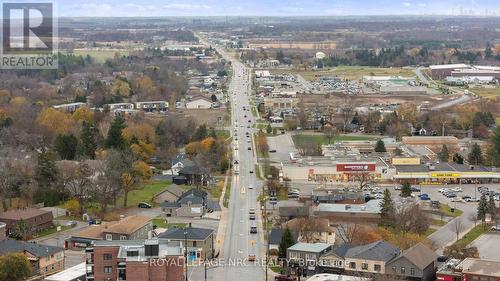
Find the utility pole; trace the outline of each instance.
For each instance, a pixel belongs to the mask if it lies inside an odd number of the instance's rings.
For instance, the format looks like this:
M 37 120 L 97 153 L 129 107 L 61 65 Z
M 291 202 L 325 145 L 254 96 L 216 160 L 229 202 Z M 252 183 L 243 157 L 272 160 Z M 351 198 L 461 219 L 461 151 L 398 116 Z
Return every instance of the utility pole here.
M 187 230 L 185 227 L 184 232 L 184 247 L 185 265 L 185 281 L 188 281 L 188 268 L 187 261 L 188 263 L 187 256 Z

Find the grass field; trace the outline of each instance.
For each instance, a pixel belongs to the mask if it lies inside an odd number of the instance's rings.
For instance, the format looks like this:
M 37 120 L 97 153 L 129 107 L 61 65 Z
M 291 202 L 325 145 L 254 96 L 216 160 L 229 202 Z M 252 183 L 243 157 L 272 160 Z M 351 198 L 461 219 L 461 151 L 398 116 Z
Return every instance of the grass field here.
M 456 242 L 453 244 L 456 244 L 460 246 L 461 247 L 466 247 L 471 243 L 477 238 L 487 231 L 488 227 L 486 227 L 486 229 L 480 224 L 479 224 L 472 229 L 460 239 Z
M 187 226 L 187 224 L 185 223 L 168 223 L 168 220 L 158 217 L 156 219 L 155 217 L 152 221 L 153 224 L 160 228 L 168 228 L 166 229 L 175 228 L 182 228 Z
M 116 53 L 117 53 L 123 56 L 128 55 L 129 52 L 125 50 L 115 51 L 117 50 L 75 50 L 72 52 L 76 55 L 86 56 L 88 55 L 94 58 L 96 62 L 100 63 L 104 63 L 107 59 L 110 59 L 114 57 Z
M 413 69 L 407 68 L 382 68 L 376 67 L 354 66 L 339 66 L 334 68 L 318 70 L 271 70 L 271 73 L 292 73 L 299 74 L 307 80 L 313 80 L 319 76 L 337 76 L 344 79 L 355 80 L 360 80 L 364 75 L 383 76 L 401 76 L 410 77 L 415 75 Z
M 455 209 L 454 212 L 451 212 L 451 208 L 449 205 L 445 204 L 440 204 L 440 212 L 442 212 L 444 216 L 452 217 L 456 217 L 460 216 L 463 212 L 463 211 L 459 209 Z
M 137 189 L 129 192 L 128 197 L 127 207 L 132 206 L 136 206 L 140 202 L 145 202 L 152 203 L 153 196 L 163 190 L 172 183 L 168 181 L 156 181 L 149 183 L 145 184 Z M 118 206 L 123 206 L 123 200 L 124 200 L 123 196 L 120 196 L 117 201 Z
M 315 135 L 302 134 L 300 135 L 295 135 L 292 137 L 296 145 L 296 146 L 300 146 L 301 143 L 310 142 L 312 142 L 320 144 L 328 144 L 328 138 L 327 138 L 323 135 L 319 134 Z M 338 135 L 333 138 L 331 142 L 332 144 L 339 141 L 360 141 L 375 140 L 378 138 L 367 136 L 360 136 L 342 135 Z
M 53 234 L 57 232 L 57 226 L 54 226 L 44 230 L 37 233 L 36 236 L 39 237 L 47 236 Z M 71 228 L 71 226 L 61 225 L 61 232 L 64 231 L 65 231 Z
M 471 92 L 479 96 L 484 97 L 490 99 L 496 99 L 496 97 L 500 96 L 500 88 L 474 88 L 470 89 Z
M 500 117 L 498 117 L 494 120 L 496 120 L 496 124 L 500 126 Z

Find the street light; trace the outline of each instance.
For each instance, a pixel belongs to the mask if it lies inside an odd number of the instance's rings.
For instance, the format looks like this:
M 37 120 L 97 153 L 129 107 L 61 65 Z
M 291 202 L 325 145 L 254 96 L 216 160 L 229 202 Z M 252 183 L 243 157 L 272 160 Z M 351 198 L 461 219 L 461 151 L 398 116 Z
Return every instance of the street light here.
M 188 263 L 187 256 L 187 235 L 188 233 L 186 228 L 184 228 L 184 244 L 185 250 L 184 248 L 185 264 L 185 281 L 188 281 L 188 272 L 187 261 Z

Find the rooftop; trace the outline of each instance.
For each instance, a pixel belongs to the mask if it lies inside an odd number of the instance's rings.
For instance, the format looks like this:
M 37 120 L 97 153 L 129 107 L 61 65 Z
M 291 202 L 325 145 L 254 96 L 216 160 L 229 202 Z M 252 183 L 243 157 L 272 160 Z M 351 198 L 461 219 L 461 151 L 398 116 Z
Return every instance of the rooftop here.
M 428 67 L 431 69 L 446 69 L 461 68 L 465 68 L 469 67 L 468 65 L 464 64 L 445 64 L 441 65 L 432 65 Z
M 347 250 L 346 254 L 346 258 L 352 258 L 370 260 L 374 260 L 383 261 L 387 262 L 395 257 L 400 253 L 400 249 L 387 242 L 383 240 L 381 240 L 365 245 L 354 247 Z
M 0 213 L 0 219 L 19 220 L 25 220 L 42 215 L 49 213 L 51 214 L 51 212 L 40 209 L 30 208 L 23 208 L 25 209 L 20 209 L 5 211 L 7 212 Z
M 65 250 L 63 248 L 29 242 L 20 241 L 8 238 L 7 238 L 0 241 L 0 255 L 16 252 L 23 252 L 25 251 L 30 253 L 39 258 L 54 254 Z
M 84 262 L 79 264 L 72 267 L 66 269 L 53 275 L 49 276 L 44 279 L 44 281 L 60 281 L 77 280 L 78 278 L 82 278 L 79 280 L 85 280 L 84 276 L 86 275 L 86 263 Z
M 380 213 L 380 209 L 381 199 L 374 199 L 362 204 L 349 204 L 327 203 L 320 203 L 317 208 L 317 212 L 335 212 L 356 213 L 376 213 L 376 214 Z
M 493 277 L 500 277 L 500 261 L 488 260 L 473 258 L 467 258 L 461 262 L 458 266 L 464 274 L 470 274 L 486 276 Z
M 437 257 L 436 253 L 424 245 L 420 243 L 419 243 L 406 250 L 401 253 L 400 257 L 405 257 L 421 270 L 422 270 L 435 261 Z
M 105 241 L 107 240 L 99 241 L 94 242 L 94 248 L 99 247 L 116 246 L 120 247 L 117 257 L 125 259 L 128 261 L 144 261 L 151 257 L 179 256 L 182 255 L 182 243 L 169 241 L 165 239 L 151 239 L 147 240 L 125 240 Z M 145 251 L 145 245 L 154 245 L 157 244 L 159 248 L 158 255 L 150 256 L 146 256 Z M 129 252 L 133 252 L 137 251 L 137 255 L 132 256 L 127 254 Z
M 207 239 L 214 231 L 213 229 L 195 228 L 191 227 L 189 228 L 171 228 L 164 232 L 160 234 L 159 238 L 162 238 L 176 240 L 183 240 L 185 237 L 184 232 L 186 232 L 186 239 L 189 240 L 194 240 L 203 241 Z
M 288 250 L 294 251 L 313 252 L 318 253 L 323 251 L 327 249 L 332 246 L 331 244 L 323 243 L 296 243 L 296 244 L 288 248 Z
M 111 233 L 124 234 L 129 234 L 133 233 L 139 229 L 150 223 L 151 219 L 150 217 L 134 215 L 135 216 L 129 216 L 122 219 L 118 221 L 119 222 L 108 226 L 104 228 L 103 232 Z

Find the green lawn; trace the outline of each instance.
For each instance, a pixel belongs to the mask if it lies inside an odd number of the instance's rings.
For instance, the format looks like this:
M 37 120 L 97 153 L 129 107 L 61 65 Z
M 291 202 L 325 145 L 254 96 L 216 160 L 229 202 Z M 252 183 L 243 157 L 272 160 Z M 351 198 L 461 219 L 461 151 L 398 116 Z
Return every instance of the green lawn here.
M 300 144 L 308 142 L 312 142 L 322 144 L 328 144 L 328 138 L 321 134 L 309 135 L 311 134 L 298 134 L 300 135 L 295 135 L 292 137 L 294 141 L 296 146 L 300 146 Z M 368 136 L 362 136 L 342 135 L 338 135 L 333 138 L 331 142 L 333 144 L 334 142 L 343 141 L 359 141 L 375 140 L 379 139 L 374 137 Z
M 36 235 L 39 239 L 39 237 L 47 236 L 53 234 L 57 232 L 57 226 L 53 226 L 53 227 L 46 229 L 37 233 Z M 61 225 L 61 232 L 64 231 L 65 231 L 71 228 L 71 226 Z
M 108 59 L 112 59 L 115 55 L 117 53 L 123 56 L 125 56 L 129 54 L 129 52 L 125 50 L 116 51 L 114 50 L 75 50 L 73 53 L 76 55 L 84 56 L 84 57 L 88 55 L 94 58 L 97 63 L 103 63 Z
M 307 80 L 313 80 L 318 77 L 323 76 L 337 76 L 343 79 L 355 80 L 359 80 L 364 76 L 398 76 L 411 77 L 415 76 L 413 69 L 407 68 L 387 68 L 377 67 L 355 66 L 339 66 L 334 68 L 317 70 L 269 70 L 273 74 L 286 73 L 290 73 L 299 74 Z
M 428 228 L 424 235 L 427 236 L 428 236 L 437 231 L 437 229 L 433 228 Z
M 169 181 L 153 181 L 155 182 L 148 183 L 143 185 L 137 189 L 129 192 L 128 197 L 127 207 L 132 206 L 136 206 L 140 202 L 145 202 L 152 203 L 153 197 L 155 195 L 162 191 L 172 183 Z M 117 202 L 118 206 L 122 206 L 124 201 L 123 195 L 118 198 Z
M 260 169 L 258 164 L 255 164 L 254 167 L 254 171 L 256 175 L 257 178 L 261 180 L 264 180 L 263 176 L 261 174 Z
M 442 212 L 444 216 L 455 217 L 456 217 L 460 216 L 463 212 L 460 210 L 455 208 L 454 212 L 451 212 L 451 207 L 446 204 L 440 204 L 440 212 Z
M 231 191 L 231 185 L 228 185 L 228 186 L 225 191 L 223 203 L 224 207 L 228 208 L 229 202 Z
M 444 226 L 447 222 L 448 221 L 437 219 L 432 219 L 431 221 L 431 225 L 438 226 Z
M 209 189 L 209 194 L 210 194 L 212 198 L 219 199 L 220 199 L 224 185 L 225 180 L 219 180 L 217 183 L 217 185 Z
M 461 248 L 466 247 L 481 235 L 488 231 L 488 226 L 484 227 L 479 223 L 477 226 L 472 229 L 460 239 L 454 244 L 458 244 Z
M 499 117 L 494 120 L 496 120 L 496 124 L 500 126 L 500 117 Z
M 157 217 L 159 218 L 154 218 L 152 221 L 153 224 L 160 228 L 168 228 L 166 229 L 175 228 L 183 228 L 187 226 L 187 223 L 168 223 L 168 220 L 163 219 L 165 218 L 161 218 Z

